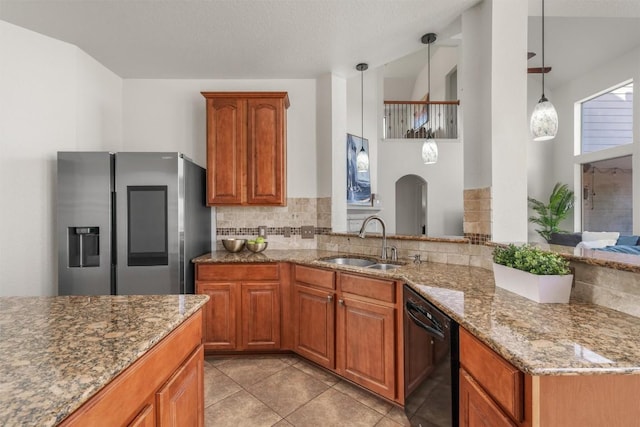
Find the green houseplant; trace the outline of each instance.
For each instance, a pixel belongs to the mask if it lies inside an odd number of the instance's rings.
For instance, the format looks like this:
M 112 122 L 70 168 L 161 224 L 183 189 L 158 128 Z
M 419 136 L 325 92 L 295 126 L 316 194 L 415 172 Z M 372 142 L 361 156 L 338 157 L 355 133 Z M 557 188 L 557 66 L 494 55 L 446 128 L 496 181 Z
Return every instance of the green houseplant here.
M 574 192 L 568 188 L 567 184 L 556 183 L 549 198 L 549 203 L 546 204 L 531 197 L 528 197 L 529 204 L 537 215 L 529 217 L 529 221 L 542 227 L 535 230 L 548 242 L 551 237 L 551 233 L 564 232 L 559 227 L 560 222 L 566 218 L 574 203 Z
M 497 286 L 535 301 L 543 303 L 565 303 L 569 301 L 573 276 L 570 271 L 568 261 L 559 255 L 554 253 L 544 251 L 538 248 L 527 245 L 518 246 L 511 244 L 507 246 L 497 246 L 493 252 L 493 267 L 495 282 Z

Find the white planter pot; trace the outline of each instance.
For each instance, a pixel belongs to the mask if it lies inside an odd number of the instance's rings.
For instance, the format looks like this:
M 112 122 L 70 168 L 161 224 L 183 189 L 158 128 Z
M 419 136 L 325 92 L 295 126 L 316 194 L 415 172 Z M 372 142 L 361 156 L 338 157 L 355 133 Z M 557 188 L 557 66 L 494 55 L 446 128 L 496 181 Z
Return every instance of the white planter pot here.
M 493 263 L 493 267 L 495 282 L 496 286 L 517 294 L 540 303 L 568 303 L 569 301 L 573 279 L 573 275 L 536 275 L 520 270 Z

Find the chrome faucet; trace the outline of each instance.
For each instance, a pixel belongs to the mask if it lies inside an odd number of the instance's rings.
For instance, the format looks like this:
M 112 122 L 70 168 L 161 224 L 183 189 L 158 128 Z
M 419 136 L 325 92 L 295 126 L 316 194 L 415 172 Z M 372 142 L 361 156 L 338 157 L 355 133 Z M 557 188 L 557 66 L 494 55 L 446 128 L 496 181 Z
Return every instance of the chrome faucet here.
M 379 221 L 382 227 L 382 239 L 381 260 L 387 260 L 387 256 L 386 233 L 386 226 L 382 218 L 376 215 L 371 215 L 365 219 L 362 225 L 358 235 L 359 237 L 364 239 L 366 234 L 366 225 L 373 220 Z

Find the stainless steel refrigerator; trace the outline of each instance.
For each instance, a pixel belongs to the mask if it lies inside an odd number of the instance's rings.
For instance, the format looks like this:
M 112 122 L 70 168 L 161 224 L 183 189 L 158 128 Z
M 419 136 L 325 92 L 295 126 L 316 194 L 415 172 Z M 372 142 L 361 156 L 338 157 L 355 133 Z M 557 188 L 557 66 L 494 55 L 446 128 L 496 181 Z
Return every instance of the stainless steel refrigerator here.
M 205 203 L 205 170 L 179 153 L 135 152 L 59 152 L 57 166 L 58 294 L 65 295 L 146 294 L 194 293 L 194 267 L 189 260 L 211 250 L 211 210 Z

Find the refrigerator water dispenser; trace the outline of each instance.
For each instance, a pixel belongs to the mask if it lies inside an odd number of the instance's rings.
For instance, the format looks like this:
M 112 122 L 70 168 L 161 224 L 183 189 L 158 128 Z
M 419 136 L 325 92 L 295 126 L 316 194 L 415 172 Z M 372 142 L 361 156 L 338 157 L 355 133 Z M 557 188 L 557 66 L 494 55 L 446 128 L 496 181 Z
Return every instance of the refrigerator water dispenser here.
M 99 246 L 99 227 L 68 227 L 68 266 L 77 268 L 86 267 L 100 267 Z

